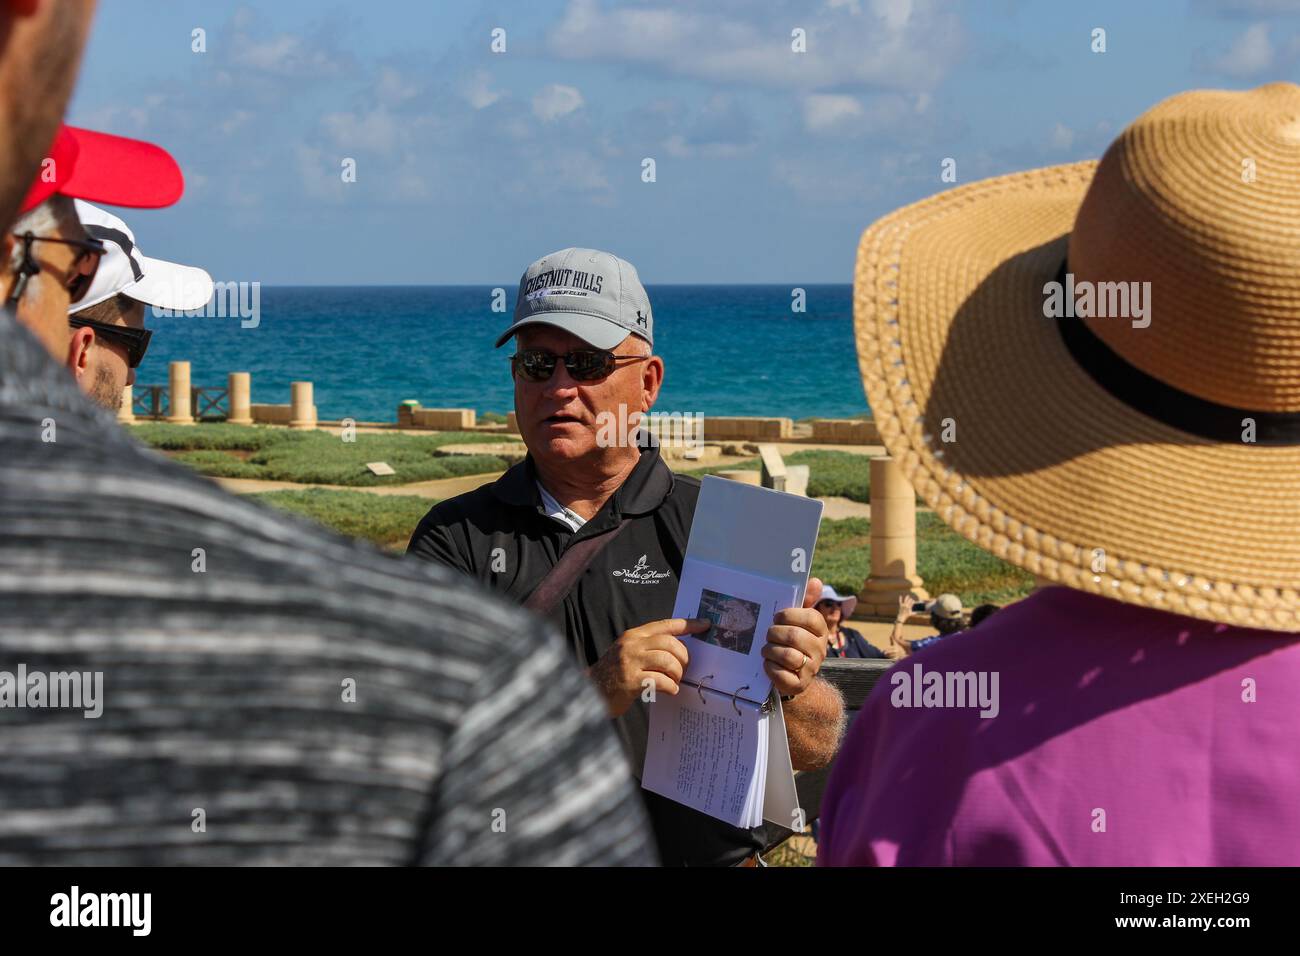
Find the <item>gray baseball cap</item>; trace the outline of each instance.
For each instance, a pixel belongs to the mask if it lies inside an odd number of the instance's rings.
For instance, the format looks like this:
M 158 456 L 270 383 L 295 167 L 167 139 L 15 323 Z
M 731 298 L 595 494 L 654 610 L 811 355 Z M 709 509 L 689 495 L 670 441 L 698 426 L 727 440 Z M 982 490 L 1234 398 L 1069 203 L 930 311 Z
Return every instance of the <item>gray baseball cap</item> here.
M 496 341 L 498 348 L 525 325 L 548 324 L 572 333 L 595 348 L 612 349 L 630 333 L 635 333 L 653 345 L 653 320 L 649 300 L 635 269 L 630 263 L 609 253 L 583 248 L 567 248 L 543 257 L 530 265 L 521 278 L 512 325 Z

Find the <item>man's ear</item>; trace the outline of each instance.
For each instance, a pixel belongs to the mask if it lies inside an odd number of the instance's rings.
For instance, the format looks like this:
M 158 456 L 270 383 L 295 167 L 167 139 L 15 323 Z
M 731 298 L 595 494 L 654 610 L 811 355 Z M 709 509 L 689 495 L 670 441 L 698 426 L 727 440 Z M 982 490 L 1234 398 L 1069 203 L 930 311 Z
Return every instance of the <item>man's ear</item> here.
M 79 383 L 89 369 L 89 356 L 95 341 L 95 333 L 93 329 L 86 327 L 73 329 L 67 357 L 66 365 Z
M 664 376 L 664 361 L 656 355 L 651 357 L 643 365 L 643 412 L 649 412 L 657 400 Z

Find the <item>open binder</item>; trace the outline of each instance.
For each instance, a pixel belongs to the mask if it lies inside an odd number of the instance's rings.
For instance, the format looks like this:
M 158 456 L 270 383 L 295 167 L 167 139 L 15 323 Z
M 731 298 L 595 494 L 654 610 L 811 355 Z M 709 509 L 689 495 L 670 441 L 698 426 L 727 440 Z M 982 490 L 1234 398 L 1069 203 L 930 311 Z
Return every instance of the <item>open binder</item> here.
M 714 624 L 707 633 L 683 636 L 690 658 L 677 696 L 658 694 L 650 709 L 650 729 L 641 786 L 739 827 L 756 827 L 766 818 L 785 827 L 799 828 L 798 802 L 781 704 L 763 667 L 766 634 L 779 610 L 802 606 L 823 506 L 820 501 L 708 476 L 703 479 L 677 592 L 674 617 L 706 618 Z

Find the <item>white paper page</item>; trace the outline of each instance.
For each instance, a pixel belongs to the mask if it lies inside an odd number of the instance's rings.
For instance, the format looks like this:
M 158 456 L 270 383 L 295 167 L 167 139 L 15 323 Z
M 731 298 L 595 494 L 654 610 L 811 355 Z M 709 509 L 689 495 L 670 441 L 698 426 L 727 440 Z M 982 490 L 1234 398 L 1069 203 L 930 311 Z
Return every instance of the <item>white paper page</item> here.
M 768 728 L 770 721 L 769 715 L 760 713 L 758 729 L 758 757 L 754 778 L 751 784 L 750 801 L 750 809 L 748 814 L 749 826 L 755 828 L 763 823 L 766 781 L 768 773 L 768 750 L 770 742 Z
M 644 788 L 739 827 L 753 826 L 754 792 L 763 790 L 763 779 L 758 777 L 760 713 L 757 707 L 741 705 L 738 715 L 730 697 L 683 686 L 677 696 L 659 694 L 650 708 L 649 734 L 641 784 Z
M 702 478 L 700 494 L 692 521 L 686 557 L 788 584 L 802 597 L 811 565 L 823 508 L 821 501 L 710 476 Z
M 682 635 L 680 639 L 686 644 L 690 659 L 683 680 L 756 702 L 765 700 L 771 687 L 762 655 L 767 633 L 777 612 L 795 605 L 793 590 L 789 584 L 705 563 L 688 557 L 684 562 L 673 613 L 675 617 L 708 619 L 715 622 L 710 631 L 697 635 Z
M 779 695 L 773 695 L 775 707 L 767 716 L 768 739 L 763 807 L 763 818 L 790 829 L 795 829 L 796 811 L 799 807 L 799 799 L 789 752 L 787 731 Z

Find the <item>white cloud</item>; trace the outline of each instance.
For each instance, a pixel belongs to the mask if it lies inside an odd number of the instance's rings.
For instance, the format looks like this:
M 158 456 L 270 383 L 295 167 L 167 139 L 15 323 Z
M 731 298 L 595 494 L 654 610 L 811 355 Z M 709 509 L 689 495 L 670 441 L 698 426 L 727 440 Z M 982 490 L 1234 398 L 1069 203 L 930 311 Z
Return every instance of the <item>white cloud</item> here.
M 852 138 L 868 135 L 889 138 L 899 142 L 926 139 L 937 121 L 932 112 L 933 100 L 930 93 L 917 94 L 883 93 L 862 97 L 856 97 L 844 94 L 811 94 L 803 99 L 803 116 L 806 129 L 814 133 Z
M 891 30 L 903 30 L 911 16 L 913 9 L 913 0 L 872 0 L 871 6 L 874 13 L 884 21 Z
M 1264 23 L 1256 23 L 1247 28 L 1232 44 L 1227 51 L 1218 56 L 1209 58 L 1204 65 L 1213 72 L 1231 77 L 1249 77 L 1267 70 L 1273 63 L 1273 49 L 1269 39 L 1269 26 Z
M 256 39 L 249 33 L 237 33 L 232 42 L 232 61 L 237 67 L 282 77 L 305 78 L 317 78 L 339 75 L 344 67 L 343 59 L 332 50 L 312 43 L 300 35 L 283 34 L 265 39 Z
M 718 93 L 707 97 L 703 102 L 666 100 L 655 103 L 631 120 L 638 130 L 659 139 L 668 154 L 678 158 L 702 157 L 707 159 L 730 158 L 751 152 L 757 144 L 755 125 L 748 112 L 736 98 L 729 94 Z
M 728 5 L 726 10 L 670 7 L 644 1 L 606 8 L 602 0 L 570 0 L 564 14 L 548 36 L 548 46 L 555 56 L 641 66 L 657 72 L 720 83 L 804 91 L 845 91 L 853 88 L 916 91 L 936 89 L 964 43 L 959 15 L 937 0 L 872 0 L 868 3 L 830 2 L 816 10 L 794 0 L 781 0 L 744 18 L 739 5 Z M 792 52 L 790 32 L 795 26 L 807 31 L 807 51 Z
M 383 106 L 368 113 L 334 113 L 324 116 L 321 122 L 336 147 L 347 156 L 362 151 L 392 152 L 397 144 L 399 123 Z
M 1068 150 L 1073 144 L 1075 140 L 1075 133 L 1061 122 L 1057 122 L 1051 132 L 1049 139 L 1049 143 L 1052 149 L 1063 150 Z
M 545 122 L 549 122 L 573 112 L 581 107 L 584 102 L 580 91 L 573 87 L 559 84 L 550 84 L 538 92 L 531 101 L 534 115 Z
M 1300 13 L 1300 0 L 1195 0 L 1195 8 L 1200 12 L 1228 16 L 1239 16 L 1243 15 L 1256 16 L 1265 16 Z
M 234 133 L 253 119 L 253 115 L 250 111 L 241 109 L 236 109 L 224 120 L 219 123 L 219 128 L 223 134 L 229 135 Z
M 863 112 L 861 105 L 856 98 L 847 95 L 815 94 L 805 97 L 803 102 L 804 122 L 807 129 L 816 132 L 824 131 L 861 117 Z
M 467 101 L 476 110 L 480 110 L 492 105 L 502 97 L 502 93 L 491 89 L 491 78 L 487 71 L 479 70 L 474 73 L 464 85 L 464 94 Z
M 298 179 L 305 194 L 312 199 L 332 203 L 342 202 L 346 197 L 346 184 L 342 182 L 340 161 L 334 157 L 326 156 L 320 149 L 299 143 L 295 148 L 295 156 L 298 172 Z
M 381 102 L 385 104 L 395 106 L 412 99 L 420 92 L 417 84 L 408 80 L 400 71 L 392 67 L 384 66 L 380 71 L 376 86 L 376 92 Z

